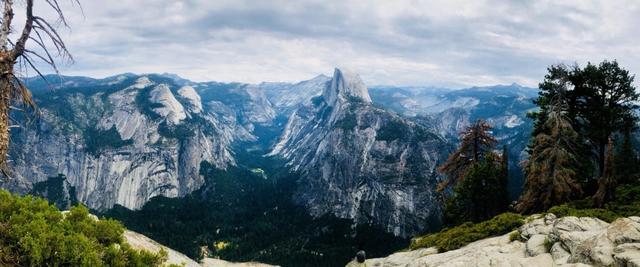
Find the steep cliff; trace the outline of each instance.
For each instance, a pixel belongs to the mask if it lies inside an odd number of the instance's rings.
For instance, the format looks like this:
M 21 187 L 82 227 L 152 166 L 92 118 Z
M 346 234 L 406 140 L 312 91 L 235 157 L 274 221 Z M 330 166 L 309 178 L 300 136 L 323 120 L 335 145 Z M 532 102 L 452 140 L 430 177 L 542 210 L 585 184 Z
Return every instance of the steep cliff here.
M 435 170 L 436 166 L 446 155 L 448 145 L 442 137 L 426 128 L 392 113 L 373 106 L 366 87 L 357 74 L 336 69 L 332 80 L 324 85 L 321 95 L 314 98 L 291 115 L 283 134 L 270 155 L 279 156 L 287 160 L 293 171 L 298 171 L 303 175 L 298 182 L 298 189 L 294 197 L 295 201 L 305 206 L 313 216 L 332 214 L 340 218 L 353 219 L 355 223 L 378 225 L 397 236 L 405 236 L 439 225 L 440 203 L 434 190 L 439 178 Z
M 25 128 L 12 131 L 13 147 L 10 157 L 15 176 L 10 180 L 4 181 L 2 186 L 20 192 L 28 192 L 33 184 L 61 174 L 66 175 L 68 183 L 75 188 L 78 200 L 91 208 L 103 210 L 118 204 L 131 209 L 138 209 L 154 196 L 180 197 L 197 189 L 205 182 L 199 173 L 201 162 L 206 161 L 220 169 L 235 164 L 230 147 L 235 140 L 250 140 L 254 138 L 246 129 L 236 123 L 236 114 L 225 114 L 215 101 L 203 102 L 194 88 L 178 85 L 170 79 L 156 75 L 124 75 L 101 80 L 85 81 L 76 86 L 72 84 L 53 90 L 34 88 L 35 98 L 40 109 L 40 116 L 34 122 L 25 124 Z M 205 111 L 203 106 L 210 107 Z

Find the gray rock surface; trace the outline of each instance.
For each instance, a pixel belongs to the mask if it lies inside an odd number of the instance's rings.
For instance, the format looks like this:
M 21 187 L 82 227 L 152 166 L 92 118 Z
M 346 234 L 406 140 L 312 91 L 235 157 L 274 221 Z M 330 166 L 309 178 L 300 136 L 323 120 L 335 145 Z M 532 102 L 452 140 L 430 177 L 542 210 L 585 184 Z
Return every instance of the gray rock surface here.
M 386 258 L 370 259 L 365 262 L 367 266 L 385 267 L 398 266 L 514 266 L 613 266 L 617 267 L 632 266 L 640 266 L 640 244 L 638 237 L 640 226 L 635 217 L 625 218 L 620 218 L 609 224 L 599 219 L 586 217 L 565 217 L 556 219 L 555 216 L 548 216 L 533 215 L 518 230 L 525 241 L 510 241 L 510 234 L 479 240 L 459 249 L 441 253 L 435 253 L 435 248 L 426 248 L 392 254 Z M 552 243 L 549 251 L 544 247 L 545 239 Z M 358 266 L 351 262 L 349 266 Z
M 218 259 L 208 258 L 203 259 L 201 262 L 197 262 L 189 258 L 185 255 L 160 244 L 153 240 L 141 234 L 132 231 L 126 230 L 123 235 L 125 239 L 133 248 L 146 250 L 157 253 L 163 248 L 167 253 L 167 258 L 166 265 L 173 264 L 188 267 L 265 267 L 276 266 L 260 263 L 252 262 L 240 263 L 230 262 Z
M 435 190 L 439 177 L 435 169 L 438 163 L 444 160 L 449 147 L 442 137 L 426 128 L 390 112 L 372 106 L 366 87 L 357 75 L 336 69 L 332 80 L 326 84 L 322 95 L 298 109 L 291 115 L 283 134 L 270 155 L 284 158 L 292 169 L 302 174 L 295 200 L 306 207 L 314 217 L 331 214 L 341 218 L 353 219 L 358 223 L 376 223 L 395 235 L 408 236 L 438 225 L 441 206 Z
M 136 76 L 128 78 L 116 78 L 102 81 L 98 80 L 87 89 L 62 88 L 50 93 L 36 95 L 41 114 L 38 121 L 26 125 L 24 129 L 12 132 L 13 143 L 10 157 L 15 176 L 9 181 L 3 181 L 1 186 L 17 192 L 29 192 L 33 184 L 61 174 L 67 175 L 66 181 L 75 188 L 78 200 L 93 209 L 104 210 L 117 204 L 132 209 L 139 209 L 153 196 L 181 197 L 197 189 L 205 182 L 199 174 L 200 164 L 205 161 L 221 169 L 236 163 L 229 146 L 235 141 L 255 138 L 243 127 L 237 124 L 234 116 L 225 117 L 216 109 L 201 110 L 200 97 L 193 88 L 179 86 L 169 81 L 153 76 Z M 95 140 L 93 145 L 88 144 L 90 140 Z

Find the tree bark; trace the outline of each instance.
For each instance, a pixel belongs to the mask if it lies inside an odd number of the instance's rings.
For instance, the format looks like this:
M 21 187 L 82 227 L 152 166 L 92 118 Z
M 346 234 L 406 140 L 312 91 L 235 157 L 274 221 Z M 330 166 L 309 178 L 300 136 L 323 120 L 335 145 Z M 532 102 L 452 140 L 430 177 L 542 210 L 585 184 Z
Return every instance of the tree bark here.
M 0 70 L 2 73 L 0 77 L 0 170 L 6 174 L 7 170 L 7 156 L 9 148 L 10 134 L 10 129 L 9 127 L 11 123 L 9 119 L 9 114 L 13 85 L 11 82 L 11 78 L 10 74 L 13 72 L 12 65 L 6 64 L 0 64 Z

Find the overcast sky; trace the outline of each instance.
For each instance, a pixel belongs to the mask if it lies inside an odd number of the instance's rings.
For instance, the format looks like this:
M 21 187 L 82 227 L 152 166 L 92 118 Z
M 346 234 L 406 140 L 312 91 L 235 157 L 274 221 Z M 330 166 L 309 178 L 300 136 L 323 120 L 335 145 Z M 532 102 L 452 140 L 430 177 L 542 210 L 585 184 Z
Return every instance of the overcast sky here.
M 103 77 L 125 72 L 143 73 L 156 72 L 170 72 L 197 81 L 233 81 L 257 83 L 263 81 L 300 81 L 322 74 L 331 75 L 335 66 L 347 67 L 359 73 L 368 85 L 402 85 L 462 87 L 466 86 L 517 83 L 535 87 L 550 64 L 598 62 L 604 59 L 616 59 L 633 73 L 640 73 L 640 1 L 421 1 L 401 0 L 361 1 L 331 0 L 312 1 L 170 0 L 122 0 L 114 1 L 82 0 L 82 9 L 68 5 L 69 0 L 58 0 L 64 3 L 71 29 L 60 29 L 76 61 L 73 65 L 62 67 L 63 74 Z M 37 6 L 35 13 L 43 10 L 44 6 Z

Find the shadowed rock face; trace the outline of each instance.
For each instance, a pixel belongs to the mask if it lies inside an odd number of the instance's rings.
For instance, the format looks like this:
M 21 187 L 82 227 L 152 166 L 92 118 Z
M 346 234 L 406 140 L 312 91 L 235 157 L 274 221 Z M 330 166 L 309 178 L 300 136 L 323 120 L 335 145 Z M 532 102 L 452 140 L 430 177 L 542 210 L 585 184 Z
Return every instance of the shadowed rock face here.
M 342 218 L 354 219 L 358 223 L 376 223 L 398 236 L 407 236 L 439 225 L 440 203 L 434 190 L 439 179 L 435 169 L 438 163 L 445 159 L 448 145 L 443 138 L 428 129 L 389 112 L 372 106 L 366 87 L 358 76 L 336 69 L 333 79 L 324 86 L 323 94 L 297 110 L 292 114 L 281 138 L 271 153 L 286 159 L 293 170 L 303 173 L 294 200 L 308 208 L 312 215 L 332 214 Z

